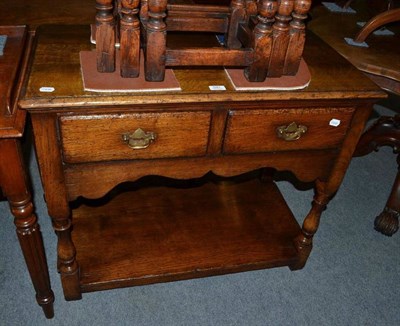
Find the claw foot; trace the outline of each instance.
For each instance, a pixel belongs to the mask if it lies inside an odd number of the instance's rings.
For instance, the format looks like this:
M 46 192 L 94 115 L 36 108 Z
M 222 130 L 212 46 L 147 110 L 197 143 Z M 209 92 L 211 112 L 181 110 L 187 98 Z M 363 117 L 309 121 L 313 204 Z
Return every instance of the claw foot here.
M 399 228 L 399 212 L 396 211 L 387 207 L 385 207 L 385 208 L 381 214 L 376 217 L 374 225 L 376 230 L 387 236 L 391 236 L 395 233 L 396 233 Z

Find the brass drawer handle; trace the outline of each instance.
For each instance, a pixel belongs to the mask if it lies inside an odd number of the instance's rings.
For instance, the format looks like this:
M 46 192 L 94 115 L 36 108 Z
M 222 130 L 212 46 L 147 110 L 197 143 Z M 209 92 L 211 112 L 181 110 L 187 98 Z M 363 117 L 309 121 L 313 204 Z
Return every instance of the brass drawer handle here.
M 144 149 L 148 147 L 152 142 L 156 140 L 156 133 L 152 132 L 146 132 L 141 129 L 142 128 L 137 128 L 133 133 L 126 133 L 122 134 L 122 139 L 130 148 L 135 149 Z
M 281 126 L 277 128 L 277 133 L 278 137 L 283 139 L 286 141 L 292 141 L 297 140 L 307 131 L 307 127 L 303 125 L 297 125 L 296 122 L 293 122 L 286 126 Z

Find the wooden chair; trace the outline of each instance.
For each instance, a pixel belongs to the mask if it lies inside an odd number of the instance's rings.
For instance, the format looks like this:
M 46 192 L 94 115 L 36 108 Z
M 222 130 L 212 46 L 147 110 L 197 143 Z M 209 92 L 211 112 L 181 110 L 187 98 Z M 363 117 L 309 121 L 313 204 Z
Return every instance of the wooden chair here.
M 360 140 L 356 150 L 355 156 L 362 156 L 377 150 L 383 146 L 388 146 L 392 147 L 395 154 L 397 154 L 397 162 L 400 168 L 400 113 L 393 117 L 387 116 L 380 117 L 363 135 Z M 397 232 L 399 228 L 400 204 L 400 169 L 396 176 L 390 195 L 384 209 L 376 218 L 374 223 L 375 229 L 384 234 L 390 236 Z M 354 39 L 355 42 L 363 43 L 372 32 L 390 23 L 396 22 L 400 21 L 400 8 L 395 9 L 391 9 L 393 5 L 392 1 L 389 1 L 388 10 L 381 13 L 373 17 L 363 26 Z M 389 81 L 385 80 L 385 74 L 383 71 L 380 79 L 374 79 L 381 87 L 390 91 L 400 96 L 400 80 L 391 80 Z
M 98 72 L 111 72 L 115 70 L 116 40 L 118 34 L 120 46 L 121 77 L 135 77 L 139 76 L 140 48 L 144 50 L 145 79 L 149 81 L 160 81 L 164 79 L 165 67 L 184 66 L 216 66 L 245 67 L 244 74 L 249 81 L 264 81 L 266 77 L 277 77 L 296 74 L 302 55 L 305 39 L 305 20 L 311 5 L 311 0 L 232 0 L 229 6 L 200 4 L 162 0 L 96 0 L 96 35 L 97 65 Z M 210 32 L 225 35 L 224 47 L 194 48 L 186 48 L 174 49 L 167 46 L 167 34 L 172 31 L 197 32 Z
M 397 162 L 400 169 L 400 116 L 399 114 L 393 117 L 385 116 L 379 118 L 375 122 L 362 136 L 358 144 L 355 154 L 355 156 L 363 156 L 377 150 L 383 146 L 391 146 L 397 156 Z M 374 224 L 376 230 L 386 235 L 390 236 L 397 232 L 399 228 L 400 204 L 400 170 L 399 170 L 396 177 L 390 194 L 384 209 L 376 218 Z

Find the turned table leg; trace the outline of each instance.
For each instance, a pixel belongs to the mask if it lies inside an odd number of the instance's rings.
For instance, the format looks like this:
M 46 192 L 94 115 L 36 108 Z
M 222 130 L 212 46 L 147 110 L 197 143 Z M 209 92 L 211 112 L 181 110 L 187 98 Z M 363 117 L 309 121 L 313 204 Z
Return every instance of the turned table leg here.
M 292 270 L 296 270 L 300 269 L 304 267 L 312 249 L 312 241 L 313 237 L 317 230 L 319 225 L 321 215 L 326 206 L 329 201 L 329 196 L 326 192 L 326 184 L 317 180 L 316 185 L 316 193 L 313 200 L 311 209 L 304 221 L 302 227 L 302 232 L 294 241 L 294 242 L 299 254 L 299 258 L 297 262 L 289 267 Z
M 114 5 L 113 0 L 96 0 L 96 8 L 97 12 L 96 17 L 96 44 L 97 70 L 100 72 L 113 72 L 115 69 L 115 45 L 116 41 L 115 24 L 115 19 L 113 15 Z
M 372 109 L 372 105 L 362 110 L 357 110 L 354 115 L 352 121 L 352 126 L 343 143 L 341 151 L 332 169 L 332 173 L 326 180 L 316 180 L 315 185 L 315 195 L 312 203 L 312 207 L 305 219 L 303 223 L 301 232 L 294 240 L 294 244 L 298 252 L 298 260 L 288 267 L 292 270 L 300 269 L 304 267 L 312 249 L 313 237 L 318 229 L 321 215 L 330 200 L 337 191 L 342 182 L 348 167 L 352 158 L 353 152 L 347 149 L 355 149 L 358 143 L 368 117 Z
M 52 219 L 54 229 L 58 237 L 57 249 L 58 259 L 57 265 L 61 278 L 65 300 L 77 300 L 81 298 L 79 266 L 76 257 L 76 250 L 71 237 L 72 222 L 71 217 L 71 210 L 68 203 L 68 196 L 66 191 L 62 167 L 62 161 L 59 150 L 57 150 L 58 142 L 57 128 L 56 127 L 58 118 L 56 114 L 52 115 L 44 116 L 32 114 L 31 118 L 34 131 L 35 144 L 40 172 L 46 200 L 49 215 Z
M 2 158 L 0 161 L 0 174 L 1 186 L 5 195 L 9 202 L 12 214 L 14 215 L 17 234 L 20 244 L 36 293 L 36 298 L 38 303 L 42 308 L 47 318 L 52 318 L 54 315 L 53 305 L 54 299 L 54 295 L 51 289 L 45 253 L 39 225 L 35 214 L 30 192 L 28 189 L 28 185 L 25 167 L 23 161 L 19 140 L 15 139 L 0 139 L 0 155 Z

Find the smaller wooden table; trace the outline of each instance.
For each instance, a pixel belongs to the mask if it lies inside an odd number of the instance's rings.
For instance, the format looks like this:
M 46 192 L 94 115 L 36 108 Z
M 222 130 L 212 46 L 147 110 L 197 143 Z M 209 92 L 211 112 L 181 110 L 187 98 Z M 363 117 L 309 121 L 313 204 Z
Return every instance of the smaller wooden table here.
M 123 93 L 97 93 L 83 90 L 79 52 L 91 50 L 89 26 L 44 26 L 37 30 L 37 41 L 26 92 L 18 103 L 31 114 L 37 155 L 48 211 L 58 238 L 58 265 L 65 298 L 69 300 L 80 299 L 85 292 L 281 266 L 287 266 L 293 270 L 302 268 L 308 259 L 323 210 L 340 185 L 374 103 L 386 94 L 313 34 L 307 35 L 304 58 L 311 72 L 311 82 L 306 89 L 289 91 L 235 91 L 223 69 L 174 69 L 181 91 L 170 91 Z M 290 171 L 300 182 L 313 182 L 316 192 L 312 206 L 302 225 L 297 222 L 268 172 L 275 171 Z M 209 85 L 224 85 L 225 91 L 212 91 Z M 120 187 L 129 185 L 134 187 L 115 196 Z M 79 205 L 79 196 L 89 200 L 88 205 Z M 248 174 L 263 176 L 243 180 Z M 204 35 L 194 41 L 200 42 L 211 35 Z M 53 92 L 43 92 L 43 87 L 51 88 Z
M 17 100 L 21 91 L 22 78 L 25 74 L 31 42 L 24 26 L 0 27 L 0 35 L 6 36 L 6 42 L 0 60 L 0 180 L 0 188 L 10 204 L 11 211 L 15 218 L 14 222 L 16 226 L 18 237 L 36 293 L 37 302 L 42 307 L 47 318 L 53 318 L 53 309 L 54 295 L 51 289 L 46 259 L 40 230 L 35 214 L 30 192 L 28 179 L 21 149 L 20 140 L 24 130 L 26 111 L 17 109 Z

